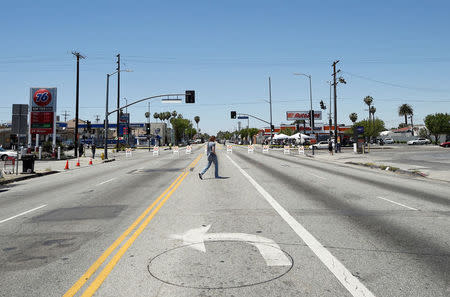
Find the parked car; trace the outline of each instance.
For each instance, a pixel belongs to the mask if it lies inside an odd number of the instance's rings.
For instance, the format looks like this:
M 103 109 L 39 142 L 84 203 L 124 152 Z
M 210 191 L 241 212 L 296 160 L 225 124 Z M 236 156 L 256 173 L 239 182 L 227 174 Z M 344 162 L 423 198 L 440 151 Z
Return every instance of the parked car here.
M 5 161 L 8 157 L 13 157 L 15 158 L 17 154 L 17 152 L 10 150 L 5 150 L 4 148 L 0 147 L 0 156 L 1 160 Z
M 441 143 L 440 146 L 443 147 L 450 147 L 450 141 L 448 141 Z
M 318 142 L 319 143 L 313 145 L 314 148 L 317 149 L 328 149 L 328 141 L 322 141 Z M 334 141 L 333 143 L 333 148 L 334 146 Z
M 425 144 L 429 144 L 432 142 L 428 139 L 424 138 L 419 138 L 417 139 L 411 140 L 407 142 L 408 145 Z
M 391 138 L 385 138 L 384 141 L 385 144 L 393 144 L 394 142 L 395 141 Z

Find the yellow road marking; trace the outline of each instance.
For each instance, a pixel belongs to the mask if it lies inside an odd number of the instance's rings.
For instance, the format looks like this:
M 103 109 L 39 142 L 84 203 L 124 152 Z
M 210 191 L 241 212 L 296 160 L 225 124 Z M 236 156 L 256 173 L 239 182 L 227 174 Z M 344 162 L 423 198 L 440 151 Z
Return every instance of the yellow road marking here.
M 62 297 L 71 297 L 75 295 L 82 287 L 87 281 L 98 269 L 111 254 L 125 239 L 136 227 L 162 198 L 169 192 L 169 194 L 163 201 L 155 210 L 149 217 L 153 218 L 156 213 L 162 206 L 162 205 L 179 185 L 189 172 L 189 169 L 179 175 L 173 183 L 150 205 L 133 223 L 99 258 L 88 269 L 83 275 Z M 201 159 L 202 155 L 201 153 L 186 169 L 193 168 L 198 162 Z M 145 221 L 141 226 L 145 224 Z M 150 219 L 146 225 L 149 223 Z

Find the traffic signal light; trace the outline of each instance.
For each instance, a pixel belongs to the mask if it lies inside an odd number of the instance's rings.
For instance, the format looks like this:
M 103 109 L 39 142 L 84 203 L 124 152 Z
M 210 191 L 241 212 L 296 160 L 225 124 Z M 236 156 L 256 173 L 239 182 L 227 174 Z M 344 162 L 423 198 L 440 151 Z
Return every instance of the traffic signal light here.
M 236 119 L 236 111 L 231 111 L 231 119 Z
M 185 103 L 195 103 L 195 91 L 193 90 L 186 90 L 185 93 Z
M 87 123 L 87 131 L 90 132 L 91 132 L 91 122 L 89 121 L 85 122 Z
M 150 135 L 150 124 L 148 123 L 145 124 L 146 130 L 146 135 Z
M 323 101 L 321 99 L 320 104 L 321 109 L 325 110 L 326 108 L 326 107 Z
M 271 132 L 274 132 L 274 125 L 271 125 Z

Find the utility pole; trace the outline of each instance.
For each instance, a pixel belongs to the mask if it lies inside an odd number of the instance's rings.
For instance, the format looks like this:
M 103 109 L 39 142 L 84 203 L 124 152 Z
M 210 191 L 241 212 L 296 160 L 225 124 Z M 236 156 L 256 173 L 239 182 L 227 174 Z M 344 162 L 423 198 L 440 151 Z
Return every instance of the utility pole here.
M 67 118 L 70 114 L 69 115 L 68 111 L 64 111 L 64 115 L 63 113 L 64 118 L 64 122 L 67 122 Z
M 270 112 L 270 141 L 271 139 L 270 144 L 272 144 L 273 137 L 273 133 L 272 126 L 273 126 L 272 121 L 272 105 L 271 88 L 271 77 L 269 77 L 269 96 Z
M 77 64 L 76 85 L 76 109 L 75 122 L 74 149 L 74 153 L 75 157 L 78 157 L 78 131 L 79 111 L 79 62 L 80 58 L 82 59 L 86 58 L 78 52 L 72 52 L 73 55 L 77 57 Z
M 150 101 L 148 101 L 148 116 L 149 114 L 148 121 L 149 129 L 149 133 L 148 137 L 149 137 L 148 141 L 149 153 L 151 150 L 150 151 L 151 139 L 151 120 L 150 105 Z
M 119 149 L 119 138 L 120 120 L 120 109 L 119 111 L 120 105 L 120 54 L 117 54 L 117 73 L 118 77 L 117 86 L 117 110 L 118 108 L 117 117 L 117 130 L 116 128 L 117 134 L 116 151 L 120 150 Z
M 337 122 L 337 88 L 336 73 L 337 75 L 336 68 L 336 64 L 340 61 L 338 60 L 336 61 L 334 61 L 332 65 L 333 67 L 333 76 L 334 96 L 334 130 L 335 150 L 336 154 L 338 151 L 337 139 L 338 135 Z

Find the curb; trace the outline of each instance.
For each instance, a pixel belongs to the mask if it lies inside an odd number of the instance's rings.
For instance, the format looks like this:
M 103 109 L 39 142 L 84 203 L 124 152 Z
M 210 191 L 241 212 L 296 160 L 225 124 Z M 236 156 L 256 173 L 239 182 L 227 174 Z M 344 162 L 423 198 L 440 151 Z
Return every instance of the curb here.
M 390 166 L 373 164 L 370 165 L 363 163 L 348 161 L 350 162 L 345 162 L 345 164 L 355 165 L 362 166 L 366 167 L 379 169 L 385 171 L 390 171 L 396 173 L 404 174 L 412 176 L 427 177 L 427 174 L 424 173 L 419 171 L 409 171 L 402 169 L 399 168 L 394 170 L 389 170 Z M 386 167 L 386 169 L 381 168 L 383 167 Z
M 59 173 L 59 171 L 48 171 L 50 172 L 38 173 L 33 174 L 17 177 L 19 178 L 7 179 L 9 180 L 0 181 L 0 185 L 3 185 L 11 183 L 29 179 L 43 176 Z

